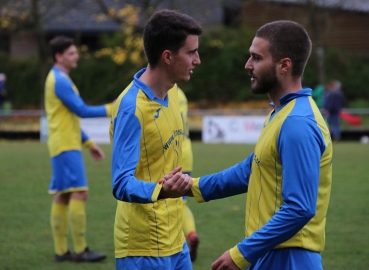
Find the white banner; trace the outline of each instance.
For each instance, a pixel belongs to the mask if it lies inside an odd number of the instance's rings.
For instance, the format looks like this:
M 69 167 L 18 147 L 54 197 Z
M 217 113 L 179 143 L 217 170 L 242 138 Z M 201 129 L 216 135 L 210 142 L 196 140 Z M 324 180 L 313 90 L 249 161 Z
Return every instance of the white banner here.
M 81 119 L 81 127 L 82 129 L 94 142 L 102 144 L 108 144 L 110 143 L 109 132 L 110 122 L 110 118 L 108 117 L 100 117 L 98 118 L 85 118 Z M 48 129 L 47 126 L 47 121 L 46 117 L 41 117 L 40 122 L 41 129 L 40 130 L 40 140 L 44 142 L 45 141 L 47 140 Z
M 202 141 L 205 143 L 238 143 L 255 144 L 257 141 L 263 127 L 266 116 L 203 116 Z

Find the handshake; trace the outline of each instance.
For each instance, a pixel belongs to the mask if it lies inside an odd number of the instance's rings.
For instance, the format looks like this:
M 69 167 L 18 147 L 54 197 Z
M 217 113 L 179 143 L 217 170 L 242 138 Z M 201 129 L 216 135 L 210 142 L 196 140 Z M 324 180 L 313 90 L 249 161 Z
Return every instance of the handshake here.
M 192 185 L 192 179 L 189 175 L 181 173 L 182 167 L 180 166 L 171 171 L 168 175 L 164 176 L 164 178 L 160 179 L 158 183 L 162 184 L 162 188 L 159 194 L 158 199 L 174 198 L 178 198 L 184 196 L 193 196 L 191 189 Z

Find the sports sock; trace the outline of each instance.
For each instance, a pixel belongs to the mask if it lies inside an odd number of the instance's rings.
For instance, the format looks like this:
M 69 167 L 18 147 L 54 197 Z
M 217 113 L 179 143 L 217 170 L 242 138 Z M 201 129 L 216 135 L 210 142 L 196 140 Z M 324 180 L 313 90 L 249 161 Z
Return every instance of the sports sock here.
M 53 201 L 51 209 L 50 222 L 52 230 L 54 245 L 55 254 L 60 255 L 64 255 L 68 250 L 67 238 L 68 230 L 68 205 L 63 204 L 59 203 Z
M 184 201 L 183 208 L 183 230 L 186 237 L 191 232 L 196 232 L 195 222 L 194 217 L 191 210 L 188 206 L 186 201 Z
M 81 200 L 71 199 L 69 205 L 69 214 L 70 224 L 73 242 L 74 246 L 74 250 L 76 253 L 80 253 L 84 251 L 87 246 L 85 237 L 86 227 L 85 201 Z

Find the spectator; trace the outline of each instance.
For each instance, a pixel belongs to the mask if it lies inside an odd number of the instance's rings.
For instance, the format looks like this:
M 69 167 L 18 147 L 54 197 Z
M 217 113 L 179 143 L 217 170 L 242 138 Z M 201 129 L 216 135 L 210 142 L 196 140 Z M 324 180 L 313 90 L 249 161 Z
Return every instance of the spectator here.
M 341 127 L 340 114 L 345 102 L 345 98 L 343 93 L 341 89 L 341 83 L 335 79 L 328 84 L 327 92 L 325 96 L 324 108 L 327 121 L 333 141 L 338 141 L 341 137 Z
M 5 87 L 6 79 L 6 75 L 4 73 L 0 73 L 0 112 L 3 108 L 3 106 L 7 99 L 7 95 Z

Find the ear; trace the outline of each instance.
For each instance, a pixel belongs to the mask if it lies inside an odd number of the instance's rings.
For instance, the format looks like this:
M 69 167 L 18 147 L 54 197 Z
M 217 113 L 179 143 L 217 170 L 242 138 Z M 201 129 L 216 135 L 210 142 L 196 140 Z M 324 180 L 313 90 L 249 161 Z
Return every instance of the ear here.
M 279 72 L 281 73 L 279 74 L 284 74 L 292 70 L 292 62 L 290 58 L 284 58 L 280 60 L 277 67 Z
M 55 59 L 57 63 L 60 61 L 62 54 L 60 53 L 56 53 L 55 55 Z
M 168 65 L 170 65 L 172 61 L 172 52 L 169 50 L 165 50 L 162 54 L 162 59 L 164 62 L 165 63 Z

